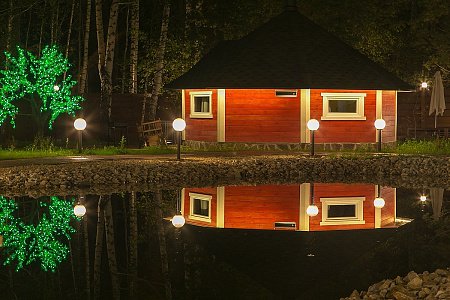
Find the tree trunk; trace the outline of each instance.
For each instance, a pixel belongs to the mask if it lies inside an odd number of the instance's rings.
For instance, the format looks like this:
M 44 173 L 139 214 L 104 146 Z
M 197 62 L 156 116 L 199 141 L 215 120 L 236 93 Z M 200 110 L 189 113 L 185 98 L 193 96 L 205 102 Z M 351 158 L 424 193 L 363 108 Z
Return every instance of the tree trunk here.
M 9 52 L 10 52 L 11 44 L 11 39 L 13 23 L 13 1 L 11 0 L 9 2 L 9 11 L 7 29 L 7 34 L 6 51 Z
M 133 94 L 138 93 L 137 67 L 138 55 L 139 30 L 139 0 L 134 0 L 131 9 L 131 34 L 130 39 L 131 37 L 130 50 L 130 79 L 131 79 L 129 92 Z
M 98 55 L 98 69 L 101 87 L 101 94 L 100 92 L 101 99 L 101 104 L 100 102 L 101 108 L 102 114 L 104 111 L 104 107 L 107 100 L 106 89 L 105 84 L 106 86 L 105 55 L 105 49 L 104 32 L 103 27 L 102 4 L 102 0 L 95 0 L 96 10 L 96 29 L 97 33 Z
M 105 56 L 105 73 L 106 77 L 105 88 L 105 92 L 107 97 L 108 117 L 108 121 L 112 120 L 111 119 L 112 93 L 112 76 L 114 59 L 114 55 L 116 42 L 117 24 L 119 8 L 119 0 L 113 0 L 110 9 L 108 29 L 107 42 Z
M 110 275 L 112 283 L 112 293 L 113 299 L 120 299 L 120 285 L 118 277 L 117 263 L 115 249 L 114 226 L 112 211 L 111 199 L 110 197 L 106 200 L 105 205 L 104 213 L 106 236 L 106 243 L 108 258 L 108 262 L 110 271 Z
M 88 64 L 89 44 L 90 24 L 91 10 L 91 0 L 87 0 L 85 28 L 84 34 L 83 49 L 83 57 L 82 68 L 80 76 L 80 80 L 79 93 L 83 95 L 86 93 L 87 72 L 88 68 Z
M 84 240 L 85 270 L 86 290 L 86 299 L 90 300 L 91 294 L 91 290 L 90 269 L 90 257 L 89 244 L 88 223 L 88 219 L 86 215 L 83 219 L 83 230 L 84 230 L 83 234 Z
M 156 71 L 153 82 L 154 83 L 151 95 L 149 109 L 149 116 L 150 120 L 154 120 L 156 117 L 156 113 L 158 102 L 158 97 L 160 92 L 162 88 L 162 77 L 164 66 L 164 60 L 165 50 L 167 39 L 167 35 L 169 22 L 170 10 L 170 0 L 165 0 L 164 5 L 162 21 L 160 37 L 159 46 L 156 55 Z
M 136 192 L 132 191 L 130 200 L 129 223 L 130 221 L 129 227 L 130 233 L 129 238 L 130 236 L 129 251 L 129 262 L 130 282 L 129 280 L 130 298 L 132 299 L 136 298 L 136 289 L 137 269 L 138 247 L 137 243 L 138 237 L 137 217 L 136 202 Z
M 161 191 L 157 191 L 155 194 L 156 209 L 155 210 L 156 224 L 158 235 L 160 250 L 161 265 L 163 278 L 164 282 L 166 297 L 167 300 L 172 300 L 172 293 L 170 277 L 169 272 L 169 267 L 167 250 L 167 246 L 165 236 L 163 220 L 162 208 L 162 198 Z
M 126 65 L 126 60 L 128 52 L 128 47 L 129 41 L 128 43 L 129 35 L 129 19 L 130 9 L 131 8 L 127 7 L 126 21 L 125 38 L 125 46 L 123 56 L 122 69 L 121 92 L 123 95 L 125 91 Z
M 96 242 L 95 248 L 94 269 L 94 299 L 100 299 L 100 290 L 101 282 L 100 284 L 101 266 L 101 259 L 103 248 L 103 241 L 105 224 L 105 220 L 103 210 L 102 196 L 100 196 L 98 202 L 98 209 L 97 213 L 98 215 L 97 223 Z
M 68 57 L 70 45 L 71 31 L 72 33 L 73 18 L 75 6 L 75 0 L 72 0 L 71 12 L 69 21 L 69 25 L 67 38 L 65 54 L 65 58 L 67 59 Z M 66 72 L 64 72 L 63 77 L 65 80 L 66 76 Z

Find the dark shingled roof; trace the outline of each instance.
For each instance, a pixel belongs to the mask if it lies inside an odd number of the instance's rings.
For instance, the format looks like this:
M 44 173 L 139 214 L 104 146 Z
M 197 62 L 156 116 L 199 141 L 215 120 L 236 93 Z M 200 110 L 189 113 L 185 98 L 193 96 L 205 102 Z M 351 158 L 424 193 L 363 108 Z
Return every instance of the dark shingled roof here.
M 405 90 L 412 89 L 409 85 L 316 24 L 296 11 L 285 11 L 240 40 L 221 42 L 186 73 L 168 84 L 165 88 L 179 89 L 212 88 L 233 88 L 237 89 L 266 88 L 304 88 Z

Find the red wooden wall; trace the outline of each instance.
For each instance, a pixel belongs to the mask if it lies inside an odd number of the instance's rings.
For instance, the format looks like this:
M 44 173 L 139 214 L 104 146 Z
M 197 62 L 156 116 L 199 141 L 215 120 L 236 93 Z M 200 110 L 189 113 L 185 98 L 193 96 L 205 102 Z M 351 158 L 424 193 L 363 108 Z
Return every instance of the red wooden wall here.
M 225 138 L 226 142 L 247 142 L 288 143 L 300 143 L 300 89 L 295 97 L 276 97 L 274 89 L 253 89 L 247 90 L 225 89 L 226 97 Z M 376 118 L 376 90 L 331 90 L 315 89 L 310 91 L 310 117 L 319 120 L 320 128 L 316 133 L 316 143 L 376 143 L 376 130 L 373 125 Z M 323 99 L 320 93 L 324 92 L 366 93 L 364 107 L 366 120 L 320 120 L 323 113 Z M 186 140 L 217 142 L 217 89 L 209 89 L 212 93 L 212 108 L 213 118 L 190 118 L 190 97 L 189 92 L 198 90 L 185 90 L 185 111 L 187 127 Z M 383 132 L 383 142 L 395 141 L 395 120 L 396 108 L 395 91 L 382 91 L 383 103 L 382 114 L 387 123 L 386 128 Z
M 224 210 L 225 220 L 224 224 L 226 228 L 274 229 L 274 222 L 295 222 L 298 230 L 299 210 L 299 205 L 300 185 L 265 185 L 263 186 L 235 186 L 225 187 L 225 203 Z
M 273 89 L 265 90 L 260 89 L 242 90 L 238 90 L 226 89 L 226 104 L 225 137 L 227 142 L 264 142 L 297 143 L 300 141 L 300 89 L 295 97 L 277 97 Z
M 224 196 L 224 228 L 260 229 L 273 230 L 275 222 L 295 222 L 297 231 L 299 229 L 300 209 L 300 185 L 262 185 L 260 186 L 233 186 L 225 187 Z M 319 214 L 315 217 L 309 217 L 310 231 L 369 229 L 375 228 L 375 210 L 373 203 L 376 193 L 375 185 L 369 184 L 326 184 L 316 183 L 314 188 L 315 196 L 315 203 L 319 209 Z M 201 226 L 216 227 L 217 221 L 217 205 L 216 188 L 185 188 L 184 215 L 188 223 Z M 342 225 L 320 225 L 322 218 L 322 206 L 319 198 L 335 198 L 338 197 L 365 197 L 363 204 L 363 218 L 366 224 Z M 189 219 L 189 192 L 212 195 L 211 212 L 212 223 L 210 223 Z M 380 193 L 387 203 L 381 211 L 381 227 L 394 225 L 396 205 L 395 200 L 395 188 L 383 187 Z
M 211 95 L 212 105 L 212 110 L 213 118 L 190 118 L 190 91 L 202 91 L 204 90 L 185 90 L 185 101 L 186 131 L 185 135 L 187 140 L 217 142 L 217 89 L 211 89 L 207 91 L 212 91 L 212 97 Z
M 374 124 L 376 112 L 376 91 L 366 90 L 320 90 L 316 89 L 310 91 L 310 117 L 317 119 L 320 123 L 320 127 L 315 134 L 317 144 L 318 143 L 371 143 L 375 142 L 376 136 L 376 131 L 374 127 Z M 366 93 L 364 107 L 366 120 L 321 120 L 323 112 L 323 98 L 320 94 L 325 92 L 328 93 Z
M 395 91 L 383 91 L 382 96 L 383 107 L 382 110 L 382 117 L 386 122 L 386 126 L 382 133 L 382 142 L 395 142 L 395 138 L 396 108 L 396 98 Z

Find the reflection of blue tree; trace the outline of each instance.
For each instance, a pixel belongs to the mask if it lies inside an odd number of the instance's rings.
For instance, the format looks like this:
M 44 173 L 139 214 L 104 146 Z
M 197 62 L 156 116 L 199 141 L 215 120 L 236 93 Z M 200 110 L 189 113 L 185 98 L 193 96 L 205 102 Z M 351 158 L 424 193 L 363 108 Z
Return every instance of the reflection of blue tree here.
M 13 200 L 0 196 L 0 233 L 3 237 L 3 245 L 6 255 L 5 266 L 17 261 L 16 270 L 17 271 L 35 261 L 41 263 L 41 268 L 45 271 L 49 270 L 54 272 L 58 264 L 62 262 L 67 256 L 69 249 L 67 245 L 63 243 L 65 239 L 70 240 L 70 234 L 75 232 L 74 228 L 70 225 L 70 221 L 76 218 L 73 213 L 73 201 L 68 201 L 55 197 L 50 197 L 50 202 L 40 202 L 40 207 L 48 207 L 48 213 L 44 213 L 42 217 L 37 225 L 27 224 L 13 215 L 18 207 L 17 203 Z

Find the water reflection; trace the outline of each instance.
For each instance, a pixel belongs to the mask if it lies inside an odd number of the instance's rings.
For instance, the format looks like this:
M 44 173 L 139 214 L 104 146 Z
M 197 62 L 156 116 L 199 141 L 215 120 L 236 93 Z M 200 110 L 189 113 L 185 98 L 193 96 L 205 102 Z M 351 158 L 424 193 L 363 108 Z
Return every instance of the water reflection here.
M 449 265 L 450 238 L 449 197 L 448 191 L 412 190 L 367 184 L 314 184 L 314 189 L 307 183 L 293 185 L 233 186 L 206 188 L 189 188 L 106 195 L 86 195 L 81 201 L 86 207 L 86 214 L 81 220 L 75 218 L 73 208 L 80 197 L 63 198 L 15 199 L 15 206 L 6 197 L 0 211 L 1 216 L 13 216 L 38 228 L 36 222 L 58 215 L 77 230 L 68 236 L 62 234 L 55 240 L 67 247 L 66 258 L 54 262 L 55 272 L 43 272 L 40 259 L 34 260 L 16 272 L 17 261 L 2 268 L 0 272 L 1 299 L 281 299 L 336 299 L 350 294 L 353 289 L 366 289 L 372 283 L 383 279 L 405 274 L 411 270 L 419 272 Z M 182 228 L 175 228 L 168 220 L 181 212 L 187 222 Z M 318 216 L 310 217 L 305 212 L 312 199 L 311 190 L 319 210 Z M 50 205 L 55 199 L 66 210 L 51 215 Z M 9 258 L 5 235 L 1 252 L 2 264 Z M 375 208 L 374 201 L 379 195 L 385 200 L 384 208 Z M 1 219 L 1 229 L 11 223 L 11 217 Z M 33 245 L 42 244 L 39 236 L 35 235 Z M 424 193 L 428 199 L 423 202 L 418 199 Z M 34 224 L 27 215 L 33 215 Z M 48 205 L 38 206 L 39 201 Z
M 207 227 L 252 229 L 314 231 L 368 229 L 397 227 L 405 223 L 398 220 L 396 214 L 396 188 L 367 184 L 334 184 L 320 183 L 312 184 L 306 183 L 299 185 L 288 185 L 234 186 L 210 188 L 184 188 L 182 194 L 181 212 L 189 224 Z M 314 216 L 308 216 L 307 211 L 308 206 L 314 202 L 317 206 L 319 213 Z M 380 207 L 375 207 L 375 199 L 384 201 Z

